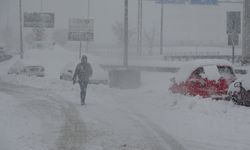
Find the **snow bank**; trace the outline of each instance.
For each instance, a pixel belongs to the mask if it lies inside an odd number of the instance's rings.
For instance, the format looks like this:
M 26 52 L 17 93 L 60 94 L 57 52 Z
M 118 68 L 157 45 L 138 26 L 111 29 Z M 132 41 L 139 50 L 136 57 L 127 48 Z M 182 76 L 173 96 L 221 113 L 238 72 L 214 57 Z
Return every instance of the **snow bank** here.
M 1 136 L 0 145 L 0 149 L 6 149 L 6 150 L 10 149 L 15 149 L 17 148 L 21 150 L 32 150 L 37 149 L 36 143 L 37 144 L 38 144 L 40 139 L 39 134 L 40 132 L 41 134 L 41 121 L 31 116 L 28 111 L 21 107 L 20 106 L 20 102 L 15 98 L 9 95 L 0 92 L 0 114 L 1 112 L 0 119 L 1 120 L 0 127 Z

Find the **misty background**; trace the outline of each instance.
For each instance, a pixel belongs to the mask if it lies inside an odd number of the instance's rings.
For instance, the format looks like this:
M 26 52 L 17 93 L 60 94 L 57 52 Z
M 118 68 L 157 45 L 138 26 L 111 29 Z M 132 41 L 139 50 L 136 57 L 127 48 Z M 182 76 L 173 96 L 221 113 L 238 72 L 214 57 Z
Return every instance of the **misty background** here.
M 178 5 L 168 4 L 164 5 L 164 45 L 167 46 L 205 46 L 207 45 L 212 46 L 227 47 L 226 20 L 226 11 L 233 11 L 242 11 L 243 5 L 240 3 L 229 4 L 221 3 L 218 5 L 213 6 L 203 5 Z M 94 18 L 94 42 L 90 42 L 91 48 L 100 47 L 122 47 L 122 45 L 114 34 L 113 27 L 116 23 L 123 23 L 124 9 L 124 0 L 90 0 L 90 18 Z M 23 12 L 55 12 L 55 29 L 45 29 L 48 36 L 46 40 L 53 41 L 53 33 L 57 31 L 65 31 L 67 34 L 68 26 L 68 22 L 69 18 L 87 18 L 87 0 L 22 0 Z M 17 49 L 19 45 L 19 5 L 18 0 L 0 0 L 0 42 Z M 155 39 L 154 45 L 158 48 L 160 39 L 160 5 L 152 1 L 143 1 L 143 25 L 142 34 L 143 45 L 146 46 L 145 34 L 155 32 Z M 130 40 L 130 47 L 136 47 L 137 35 L 138 0 L 129 0 L 129 28 L 132 33 Z M 24 28 L 24 43 L 26 39 L 25 36 L 33 30 L 29 28 Z

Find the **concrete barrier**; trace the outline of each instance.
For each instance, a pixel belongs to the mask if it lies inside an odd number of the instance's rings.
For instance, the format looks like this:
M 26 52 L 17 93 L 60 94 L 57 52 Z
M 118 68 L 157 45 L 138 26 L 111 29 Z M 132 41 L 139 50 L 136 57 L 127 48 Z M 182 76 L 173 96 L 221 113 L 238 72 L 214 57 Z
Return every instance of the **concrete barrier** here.
M 13 57 L 11 55 L 7 55 L 3 54 L 5 55 L 0 55 L 0 62 L 1 62 L 11 59 Z
M 109 70 L 109 86 L 112 88 L 128 89 L 132 89 L 139 88 L 141 84 L 141 75 L 140 71 L 136 70 L 133 70 L 125 68 L 121 68 L 117 69 Z

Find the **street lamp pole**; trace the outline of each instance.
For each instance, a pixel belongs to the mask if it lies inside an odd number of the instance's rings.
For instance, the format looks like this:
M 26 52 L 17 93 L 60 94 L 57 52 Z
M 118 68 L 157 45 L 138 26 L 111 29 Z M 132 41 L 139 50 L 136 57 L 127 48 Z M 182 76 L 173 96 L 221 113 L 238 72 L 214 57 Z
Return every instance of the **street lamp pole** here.
M 90 17 L 90 0 L 88 0 L 87 8 L 88 6 L 87 11 L 87 19 L 91 18 Z M 86 46 L 86 52 L 90 51 L 89 50 L 89 39 L 87 37 Z
M 250 28 L 250 11 L 249 13 L 250 9 L 250 0 L 244 0 L 243 7 L 243 24 L 242 41 L 242 52 L 243 62 L 249 63 L 250 61 L 250 30 L 249 32 Z
M 124 66 L 127 67 L 128 65 L 128 0 L 125 0 L 124 7 Z
M 41 8 L 40 8 L 42 12 L 43 10 L 43 0 L 41 0 Z
M 138 0 L 138 25 L 137 29 L 138 27 L 137 32 L 138 32 L 137 35 L 138 33 L 137 44 L 137 53 L 138 55 L 142 55 L 142 0 Z
M 19 16 L 20 30 L 20 58 L 23 59 L 23 53 L 24 55 L 23 46 L 23 32 L 22 27 L 23 29 L 22 24 L 22 0 L 19 0 Z
M 161 0 L 161 24 L 160 39 L 160 55 L 164 54 L 163 53 L 163 28 L 164 20 L 163 22 L 164 11 L 164 7 L 163 0 Z

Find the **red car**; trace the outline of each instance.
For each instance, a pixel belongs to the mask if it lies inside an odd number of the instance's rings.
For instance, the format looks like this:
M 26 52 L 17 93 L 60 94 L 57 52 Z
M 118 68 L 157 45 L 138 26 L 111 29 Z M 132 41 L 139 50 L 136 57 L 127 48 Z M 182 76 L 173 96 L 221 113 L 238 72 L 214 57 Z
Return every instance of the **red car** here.
M 176 74 L 174 78 L 170 79 L 173 83 L 173 84 L 170 88 L 170 90 L 174 93 L 180 93 L 186 95 L 197 96 L 201 96 L 205 98 L 207 97 L 211 97 L 215 99 L 221 99 L 225 96 L 226 98 L 228 88 L 230 84 L 236 80 L 236 77 L 233 70 L 230 62 L 223 60 L 212 59 L 210 60 L 205 59 L 203 60 L 197 60 L 191 61 L 182 66 Z

